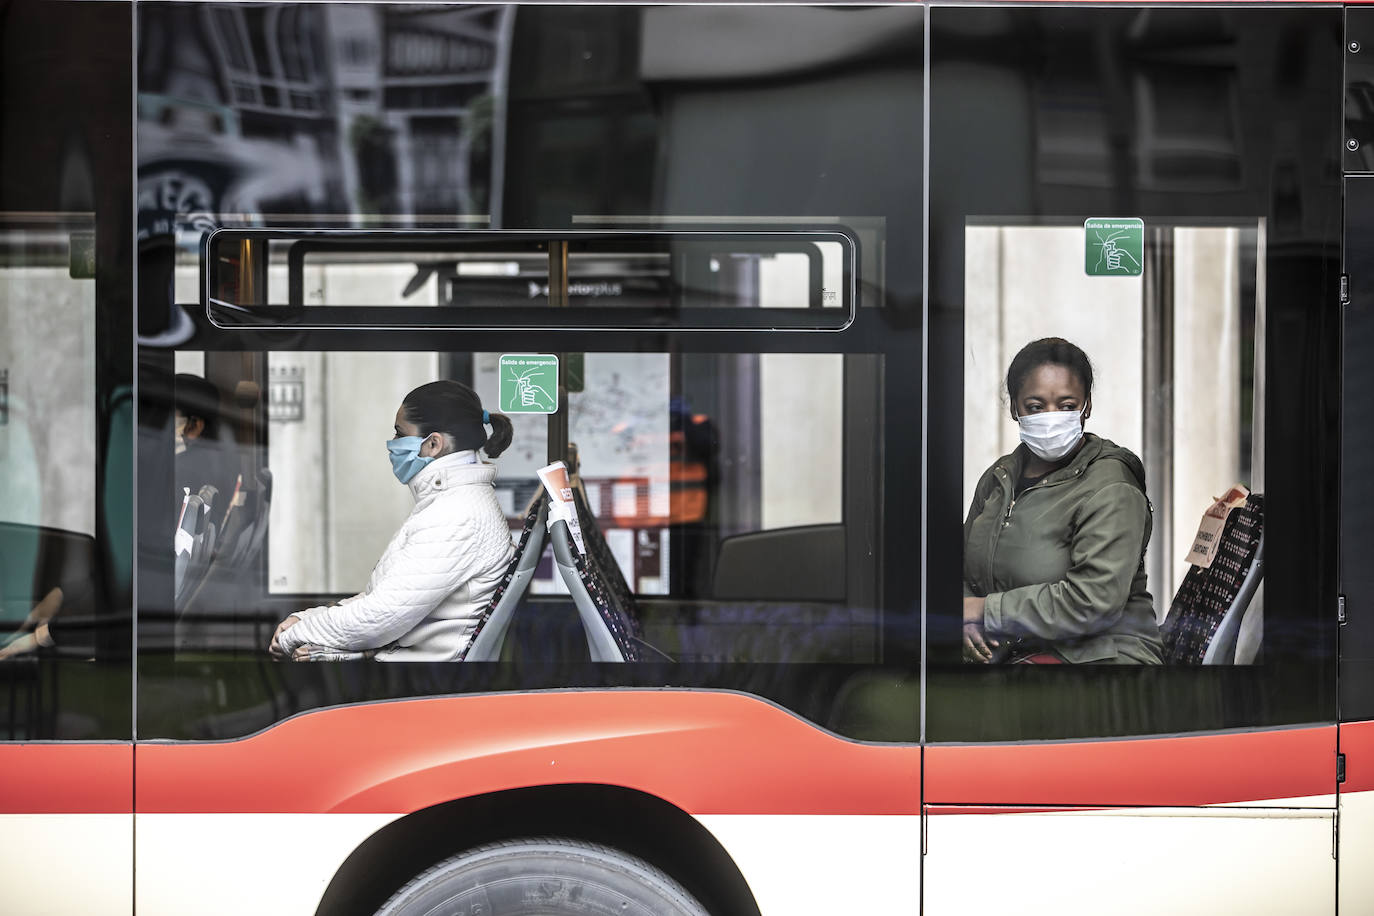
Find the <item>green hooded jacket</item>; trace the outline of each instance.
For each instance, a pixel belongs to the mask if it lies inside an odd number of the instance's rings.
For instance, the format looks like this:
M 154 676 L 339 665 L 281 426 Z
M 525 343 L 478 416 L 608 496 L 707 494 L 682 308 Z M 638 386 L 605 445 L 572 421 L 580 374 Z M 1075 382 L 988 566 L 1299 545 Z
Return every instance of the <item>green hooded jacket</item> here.
M 1144 492 L 1144 466 L 1133 452 L 1088 432 L 1082 447 L 1068 464 L 1046 475 L 1013 499 L 1013 488 L 1029 455 L 1024 445 L 998 460 L 979 480 L 964 528 L 964 596 L 985 597 L 984 630 L 993 637 L 1026 639 L 1033 645 L 1050 649 L 1071 663 L 1161 664 L 1162 642 L 1146 580 L 1144 556 L 1151 532 L 1151 509 Z

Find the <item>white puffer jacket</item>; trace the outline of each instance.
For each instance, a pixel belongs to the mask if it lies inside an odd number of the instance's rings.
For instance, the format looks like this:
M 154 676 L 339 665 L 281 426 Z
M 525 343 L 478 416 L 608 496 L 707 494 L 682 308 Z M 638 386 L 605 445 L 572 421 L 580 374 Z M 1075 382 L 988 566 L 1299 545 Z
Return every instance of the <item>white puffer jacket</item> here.
M 381 556 L 363 592 L 333 605 L 312 608 L 296 613 L 301 620 L 281 633 L 279 643 L 288 657 L 299 645 L 319 646 L 326 652 L 377 649 L 378 660 L 413 661 L 448 661 L 457 658 L 469 642 L 472 631 L 513 555 L 512 538 L 492 485 L 497 470 L 493 464 L 476 463 L 473 451 L 462 451 L 431 461 L 409 483 L 416 505 Z

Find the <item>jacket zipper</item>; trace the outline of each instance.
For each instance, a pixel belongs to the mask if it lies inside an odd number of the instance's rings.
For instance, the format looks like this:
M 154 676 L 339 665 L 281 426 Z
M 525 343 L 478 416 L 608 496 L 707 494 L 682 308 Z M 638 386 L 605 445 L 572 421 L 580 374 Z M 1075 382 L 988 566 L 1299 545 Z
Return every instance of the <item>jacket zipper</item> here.
M 995 555 L 1002 531 L 1009 527 L 1013 510 L 1019 498 L 1012 496 L 1013 491 L 1008 472 L 999 467 L 997 476 L 1005 496 L 1008 500 L 1002 523 L 994 532 L 988 558 L 986 592 L 995 591 L 994 584 Z M 1079 473 L 1047 484 L 1043 478 L 1022 491 L 1022 496 L 1034 489 L 1056 485 L 1077 477 Z

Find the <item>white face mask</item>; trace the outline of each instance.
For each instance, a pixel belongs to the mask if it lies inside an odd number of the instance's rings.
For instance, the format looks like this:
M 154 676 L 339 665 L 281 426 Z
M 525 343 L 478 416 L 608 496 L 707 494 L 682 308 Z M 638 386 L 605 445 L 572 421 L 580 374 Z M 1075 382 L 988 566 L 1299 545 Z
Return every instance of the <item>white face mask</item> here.
M 1018 418 L 1021 440 L 1034 454 L 1047 461 L 1057 461 L 1072 451 L 1083 435 L 1082 411 L 1045 411 Z

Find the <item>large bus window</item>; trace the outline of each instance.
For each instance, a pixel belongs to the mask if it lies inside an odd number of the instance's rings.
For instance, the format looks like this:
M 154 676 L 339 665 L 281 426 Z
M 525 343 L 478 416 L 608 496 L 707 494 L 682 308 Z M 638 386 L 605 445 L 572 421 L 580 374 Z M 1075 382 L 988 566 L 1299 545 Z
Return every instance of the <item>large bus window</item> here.
M 1324 64 L 1283 75 L 1302 88 L 1272 107 L 1247 100 L 1243 86 L 1280 77 L 1238 49 L 1272 43 L 1288 26 L 1284 15 L 1197 17 L 1180 12 L 1142 20 L 1106 12 L 1091 30 L 1052 11 L 1021 11 L 994 23 L 985 11 L 942 10 L 932 26 L 951 39 L 932 48 L 931 214 L 943 254 L 931 262 L 929 565 L 947 572 L 928 581 L 926 737 L 937 742 L 1065 739 L 1171 733 L 1334 720 L 1336 438 L 1335 281 L 1340 190 L 1334 176 L 1339 137 L 1339 113 L 1306 104 L 1340 73 Z M 1195 31 L 1236 52 L 1218 66 L 1160 67 L 1152 56 Z M 1040 43 L 1045 57 L 1015 62 L 961 45 L 958 37 L 983 26 Z M 1257 146 L 1247 139 L 1277 119 L 1313 145 L 1309 155 Z M 1105 35 L 1141 51 L 1095 58 L 1088 50 Z M 1009 368 L 1027 345 L 1033 358 L 1007 392 Z M 989 107 L 1005 115 L 969 126 L 964 113 Z M 1278 196 L 1263 174 L 1292 176 Z
M 1005 387 L 1008 366 L 1020 348 L 1037 338 L 1064 337 L 1082 349 L 1094 365 L 1091 416 L 1083 428 L 1128 450 L 1143 461 L 1142 489 L 1148 494 L 1152 527 L 1144 564 L 1156 622 L 1164 626 L 1172 607 L 1177 615 L 1201 613 L 1180 590 L 1191 564 L 1186 561 L 1205 511 L 1235 484 L 1263 499 L 1263 462 L 1253 460 L 1254 428 L 1263 428 L 1263 398 L 1253 385 L 1258 339 L 1255 294 L 1259 227 L 1151 227 L 1144 251 L 1149 276 L 1093 276 L 1084 271 L 1086 233 L 1082 226 L 1044 227 L 986 225 L 970 226 L 966 233 L 965 387 L 964 506 L 973 505 L 980 471 L 1019 448 L 1021 431 L 1010 415 L 1016 406 Z M 1263 612 L 1257 600 L 1234 608 L 1235 620 L 1220 631 L 1225 661 L 1252 662 L 1258 655 Z M 1247 641 L 1238 654 L 1234 644 L 1247 617 Z M 1213 612 L 1208 635 L 1222 622 Z M 1170 643 L 1166 658 L 1181 656 Z
M 922 199 L 923 9 L 543 7 L 438 10 L 420 17 L 385 3 L 317 13 L 304 7 L 167 4 L 139 9 L 139 174 L 150 237 L 142 250 L 140 311 L 151 327 L 138 353 L 152 389 L 213 386 L 223 415 L 217 438 L 237 472 L 206 518 L 218 518 L 209 563 L 183 562 L 181 593 L 165 547 L 178 525 L 168 508 L 140 505 L 149 560 L 139 578 L 140 735 L 238 736 L 305 709 L 371 699 L 494 690 L 675 685 L 750 691 L 841 733 L 886 741 L 918 739 L 920 570 L 923 234 Z M 277 663 L 266 652 L 275 627 L 291 613 L 357 595 L 410 508 L 383 451 L 399 399 L 425 380 L 470 383 L 490 409 L 502 354 L 557 354 L 566 388 L 554 418 L 513 414 L 514 443 L 499 459 L 494 496 L 513 544 L 523 536 L 539 469 L 557 458 L 569 466 L 608 595 L 635 608 L 639 662 L 593 663 L 577 594 L 547 547 L 520 591 L 500 652 L 460 663 Z M 140 501 L 158 498 L 175 465 L 176 427 L 149 414 Z M 426 63 L 421 50 L 456 35 L 492 54 Z M 309 57 L 288 75 L 271 49 L 283 42 L 338 51 Z

